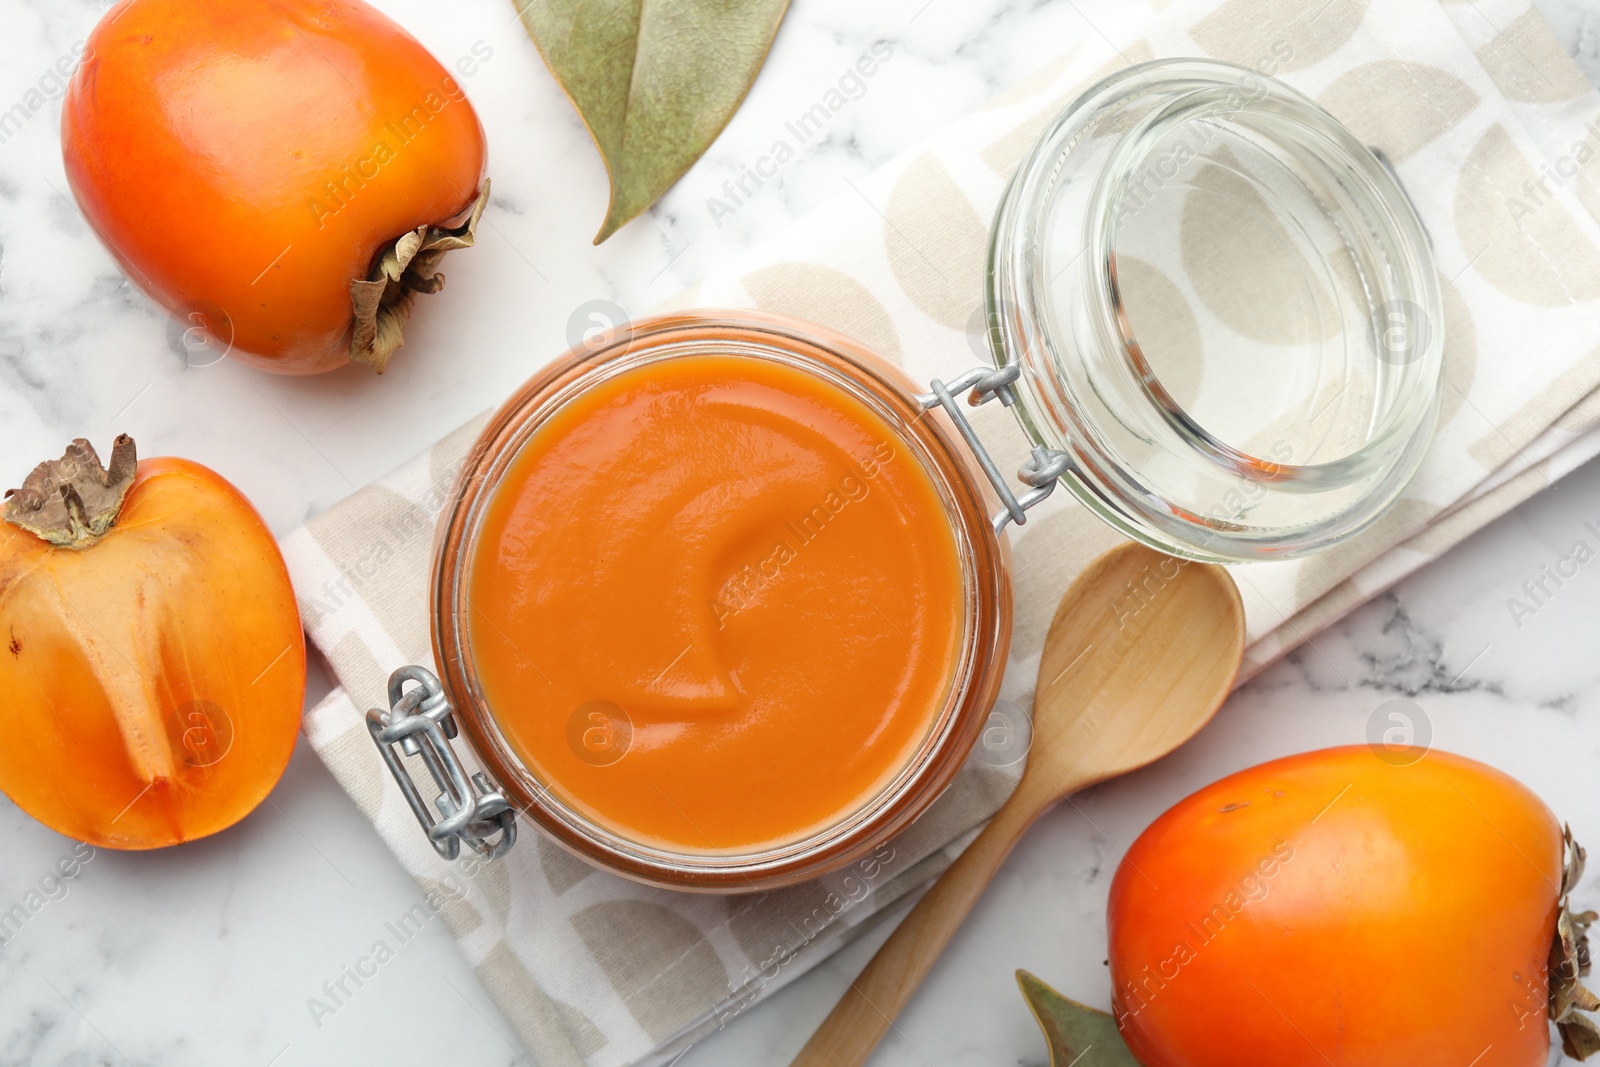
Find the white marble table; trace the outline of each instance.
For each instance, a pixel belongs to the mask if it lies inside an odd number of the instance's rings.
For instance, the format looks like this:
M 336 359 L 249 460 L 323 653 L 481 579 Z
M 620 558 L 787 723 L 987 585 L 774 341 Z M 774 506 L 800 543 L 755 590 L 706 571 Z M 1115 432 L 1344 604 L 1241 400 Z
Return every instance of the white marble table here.
M 751 97 L 712 152 L 649 215 L 597 250 L 588 243 L 606 204 L 601 162 L 503 0 L 378 0 L 447 61 L 486 41 L 494 54 L 467 83 L 490 132 L 497 196 L 480 248 L 449 262 L 450 287 L 420 318 L 390 372 L 379 381 L 357 368 L 315 381 L 272 379 L 230 364 L 191 368 L 169 352 L 165 319 L 123 282 L 64 194 L 53 100 L 0 145 L 0 484 L 16 485 L 31 464 L 80 434 L 105 444 L 118 431 L 214 466 L 242 486 L 281 534 L 502 396 L 561 347 L 574 309 L 598 297 L 643 311 L 1091 33 L 1116 10 L 1115 0 L 1018 5 L 995 0 L 798 0 Z M 1272 756 L 1365 738 L 1368 720 L 1385 700 L 1414 700 L 1431 725 L 1434 744 L 1491 761 L 1539 789 L 1587 841 L 1600 841 L 1594 786 L 1600 735 L 1600 575 L 1583 574 L 1519 629 L 1505 600 L 1600 516 L 1600 464 L 1589 465 L 1246 686 L 1194 743 L 1156 767 L 1095 791 L 1043 820 L 1010 862 L 873 1062 L 882 1065 L 1044 1064 L 1044 1047 L 1010 977 L 1023 966 L 1090 1003 L 1104 1003 L 1103 906 L 1120 848 L 1172 801 L 1222 774 Z M 0 1063 L 259 1067 L 348 1063 L 493 1065 L 526 1062 L 441 924 L 426 926 L 360 994 L 318 1027 L 305 1004 L 419 893 L 314 755 L 302 746 L 270 802 L 227 834 L 157 856 L 101 852 L 0 946 Z M 682 1067 L 786 1063 L 882 937 L 881 929 L 688 1052 Z M 777 180 L 719 225 L 705 203 L 877 38 L 895 42 L 896 59 Z M 10 107 L 99 17 L 101 0 L 0 0 L 0 111 Z M 0 911 L 25 898 L 73 847 L 0 798 Z M 1600 0 L 1540 0 L 1540 6 L 1591 75 L 1600 77 Z M 312 698 L 328 684 L 314 669 Z

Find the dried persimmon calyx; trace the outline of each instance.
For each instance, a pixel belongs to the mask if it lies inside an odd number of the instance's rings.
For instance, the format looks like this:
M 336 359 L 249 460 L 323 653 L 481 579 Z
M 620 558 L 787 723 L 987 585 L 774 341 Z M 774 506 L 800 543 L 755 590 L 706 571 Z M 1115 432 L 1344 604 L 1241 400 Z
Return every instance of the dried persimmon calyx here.
M 1573 913 L 1570 904 L 1570 894 L 1582 878 L 1587 853 L 1573 838 L 1570 825 L 1564 828 L 1565 857 L 1558 919 L 1549 958 L 1549 1014 L 1561 1035 L 1565 1054 L 1582 1062 L 1600 1051 L 1600 1027 L 1585 1013 L 1600 1011 L 1600 998 L 1580 981 L 1591 972 L 1591 960 L 1587 932 L 1598 916 L 1592 911 Z
M 42 462 L 31 472 L 19 489 L 7 491 L 4 520 L 60 547 L 81 548 L 93 543 L 114 523 L 133 480 L 137 464 L 135 442 L 124 433 L 115 439 L 109 465 L 103 465 L 91 443 L 82 437 L 71 441 L 60 459 Z

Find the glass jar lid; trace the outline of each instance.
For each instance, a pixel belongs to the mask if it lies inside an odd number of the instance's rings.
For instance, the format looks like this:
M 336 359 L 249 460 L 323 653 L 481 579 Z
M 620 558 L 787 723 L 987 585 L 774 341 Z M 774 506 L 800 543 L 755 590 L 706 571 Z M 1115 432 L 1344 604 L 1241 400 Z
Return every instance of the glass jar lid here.
M 1135 65 L 1093 86 L 1049 125 L 1015 175 L 1001 203 L 992 236 L 987 295 L 996 362 L 1021 367 L 1016 413 L 1035 444 L 1068 454 L 1067 486 L 1091 509 L 1126 534 L 1171 554 L 1222 561 L 1286 558 L 1330 547 L 1371 524 L 1398 495 L 1421 462 L 1437 416 L 1442 364 L 1442 318 L 1438 283 L 1426 230 L 1388 165 L 1331 116 L 1290 87 L 1248 69 L 1203 59 Z

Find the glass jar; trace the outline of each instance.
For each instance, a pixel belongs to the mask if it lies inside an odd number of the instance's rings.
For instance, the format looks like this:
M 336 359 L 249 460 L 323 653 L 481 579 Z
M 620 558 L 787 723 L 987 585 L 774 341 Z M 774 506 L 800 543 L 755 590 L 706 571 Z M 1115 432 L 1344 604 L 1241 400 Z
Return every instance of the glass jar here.
M 1093 512 L 1125 534 L 1170 554 L 1220 562 L 1290 558 L 1330 547 L 1370 525 L 1399 495 L 1427 450 L 1439 404 L 1443 337 L 1439 288 L 1426 231 L 1390 168 L 1330 115 L 1286 85 L 1241 67 L 1206 60 L 1169 60 L 1132 66 L 1098 83 L 1050 124 L 1014 174 L 992 229 L 987 293 L 991 344 L 998 364 L 1021 368 L 1017 417 L 1035 444 L 1068 455 L 1067 487 Z
M 433 644 L 440 677 L 414 666 L 390 678 L 388 710 L 368 713 L 369 730 L 436 850 L 453 859 L 462 845 L 495 857 L 513 844 L 519 810 L 559 843 L 602 868 L 656 887 L 726 893 L 771 889 L 824 874 L 868 853 L 924 812 L 956 773 L 981 731 L 999 687 L 1011 633 L 1011 587 L 1005 530 L 1062 481 L 1094 513 L 1129 536 L 1173 555 L 1224 562 L 1292 557 L 1334 545 L 1372 523 L 1399 494 L 1426 450 L 1438 406 L 1442 340 L 1439 290 L 1425 231 L 1388 166 L 1315 105 L 1280 83 L 1229 64 L 1187 59 L 1134 66 L 1094 86 L 1049 125 L 1008 186 L 993 227 L 988 278 L 989 338 L 996 362 L 925 390 L 854 341 L 819 328 L 755 312 L 693 312 L 650 319 L 572 351 L 539 373 L 499 410 L 472 449 L 441 516 L 432 589 Z M 961 637 L 942 698 L 914 752 L 882 788 L 843 809 L 821 831 L 771 847 L 741 851 L 666 848 L 631 838 L 586 815 L 519 759 L 485 694 L 469 632 L 468 569 L 489 501 L 530 439 L 589 390 L 656 362 L 707 354 L 770 362 L 800 371 L 866 407 L 931 479 L 960 561 Z M 962 413 L 962 396 L 972 404 L 998 399 L 1014 411 L 1035 446 L 1014 480 L 1002 474 Z M 458 712 L 486 774 L 469 775 L 452 750 Z M 406 756 L 419 756 L 441 794 L 430 806 L 407 770 Z
M 440 682 L 412 668 L 391 685 L 391 702 L 413 701 L 400 715 L 368 717 L 377 739 L 388 726 L 409 721 L 425 732 L 428 709 L 455 709 L 476 754 L 500 792 L 482 780 L 478 789 L 523 812 L 553 839 L 604 869 L 658 887 L 728 893 L 767 890 L 820 875 L 859 859 L 909 824 L 941 793 L 968 754 L 996 697 L 1008 649 L 1011 621 L 1009 556 L 995 518 L 997 496 L 942 402 L 955 396 L 941 384 L 938 394 L 919 394 L 905 374 L 852 341 L 824 330 L 750 312 L 699 312 L 639 322 L 606 340 L 572 351 L 530 380 L 499 410 L 473 447 L 440 518 L 432 592 L 434 649 Z M 962 587 L 960 639 L 941 702 L 914 753 L 882 789 L 846 811 L 820 833 L 759 851 L 675 850 L 630 839 L 580 810 L 521 760 L 485 694 L 469 628 L 469 570 L 487 506 L 526 443 L 568 404 L 606 382 L 657 362 L 705 355 L 775 362 L 816 377 L 865 405 L 893 435 L 894 446 L 919 464 L 937 490 L 944 522 L 954 536 Z M 493 821 L 506 808 L 494 801 L 472 820 L 478 827 L 431 822 L 442 854 L 454 854 L 456 833 L 473 845 L 511 825 Z M 438 783 L 460 808 L 470 806 L 465 774 L 444 774 Z M 425 745 L 427 758 L 444 767 L 447 745 Z M 600 729 L 632 727 L 601 721 Z

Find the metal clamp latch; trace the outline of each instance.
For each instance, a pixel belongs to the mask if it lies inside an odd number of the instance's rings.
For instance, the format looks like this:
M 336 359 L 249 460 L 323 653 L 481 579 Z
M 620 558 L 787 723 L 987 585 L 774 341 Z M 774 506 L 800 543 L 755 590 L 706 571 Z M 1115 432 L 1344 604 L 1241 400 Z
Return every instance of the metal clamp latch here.
M 515 812 L 502 794 L 492 789 L 487 776 L 480 772 L 469 777 L 449 742 L 458 735 L 457 722 L 436 675 L 420 666 L 407 666 L 394 671 L 388 682 L 389 711 L 369 710 L 366 717 L 369 732 L 435 850 L 445 859 L 456 860 L 462 842 L 487 859 L 496 859 L 510 849 L 516 838 Z M 440 792 L 434 802 L 441 816 L 435 821 L 401 755 L 421 757 Z
M 1018 479 L 1032 488 L 1019 498 L 1001 473 L 957 403 L 956 396 L 970 389 L 969 403 L 976 406 L 997 398 L 1008 408 L 1017 402 L 1017 396 L 1013 387 L 1020 374 L 1020 366 L 1014 364 L 997 369 L 974 368 L 947 384 L 935 378 L 930 384 L 930 392 L 915 397 L 925 410 L 941 406 L 952 419 L 1003 503 L 1004 509 L 993 516 L 991 522 L 998 535 L 1010 521 L 1022 526 L 1026 521 L 1025 512 L 1050 495 L 1058 481 L 1072 467 L 1067 452 L 1035 446 L 1029 460 L 1018 470 Z

